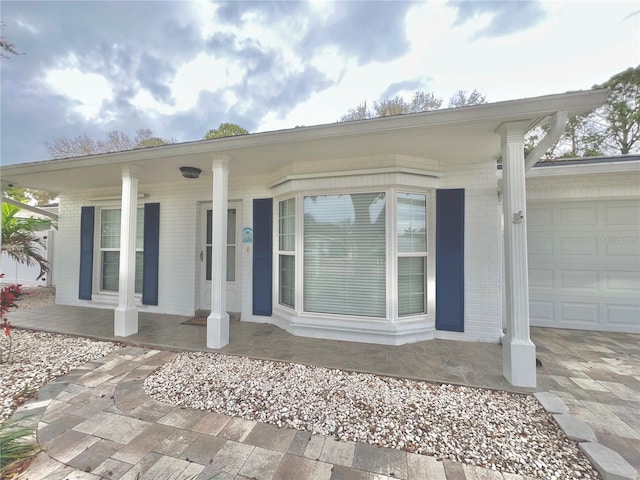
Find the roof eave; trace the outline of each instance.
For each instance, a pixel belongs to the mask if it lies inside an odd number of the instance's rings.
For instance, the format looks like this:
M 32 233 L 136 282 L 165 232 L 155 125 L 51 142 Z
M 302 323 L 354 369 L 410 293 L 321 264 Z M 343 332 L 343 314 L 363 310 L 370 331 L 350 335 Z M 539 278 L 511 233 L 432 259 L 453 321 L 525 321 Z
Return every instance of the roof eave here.
M 296 143 L 389 133 L 400 130 L 415 130 L 496 121 L 502 122 L 529 119 L 534 123 L 542 117 L 550 115 L 559 110 L 565 110 L 571 115 L 587 113 L 602 105 L 608 93 L 607 89 L 600 89 L 513 100 L 458 108 L 348 122 L 336 123 L 243 135 L 210 140 L 202 140 L 140 149 L 70 158 L 48 160 L 10 165 L 1 168 L 6 172 L 16 175 L 38 172 L 91 166 L 123 164 L 144 160 L 182 155 L 214 155 L 226 153 L 233 156 L 233 150 L 259 147 L 265 145 Z

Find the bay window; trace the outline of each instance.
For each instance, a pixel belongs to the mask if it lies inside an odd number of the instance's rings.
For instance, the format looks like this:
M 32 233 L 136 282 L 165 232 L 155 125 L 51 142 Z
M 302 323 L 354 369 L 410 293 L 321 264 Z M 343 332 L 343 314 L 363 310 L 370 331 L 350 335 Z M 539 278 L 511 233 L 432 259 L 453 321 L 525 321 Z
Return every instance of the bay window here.
M 359 193 L 355 194 L 321 195 L 304 197 L 304 287 L 303 291 L 304 311 L 329 314 L 382 317 L 386 317 L 386 255 L 385 224 L 386 198 L 384 193 Z
M 295 233 L 296 228 L 295 199 L 292 198 L 279 202 L 279 254 L 278 259 L 279 263 L 278 267 L 279 277 L 279 303 L 288 307 L 295 308 L 295 242 L 296 238 Z
M 427 193 L 400 192 L 389 187 L 388 191 L 302 195 L 280 201 L 278 205 L 278 258 L 277 263 L 279 304 L 291 308 L 299 315 L 311 315 L 315 314 L 385 319 L 392 322 L 407 317 L 428 314 L 427 279 L 429 275 L 427 221 Z M 296 202 L 302 210 L 296 215 Z
M 397 215 L 396 228 L 398 256 L 398 276 L 397 280 L 398 312 L 400 316 L 426 313 L 426 261 L 427 253 L 426 220 L 426 196 L 421 194 L 403 193 L 397 193 Z

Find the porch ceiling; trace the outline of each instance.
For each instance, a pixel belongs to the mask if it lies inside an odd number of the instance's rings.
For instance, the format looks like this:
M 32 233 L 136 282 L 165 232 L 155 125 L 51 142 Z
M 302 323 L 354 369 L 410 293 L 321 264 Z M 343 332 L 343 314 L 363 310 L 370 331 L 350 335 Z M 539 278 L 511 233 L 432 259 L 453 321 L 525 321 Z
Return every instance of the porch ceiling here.
M 178 168 L 185 165 L 199 167 L 203 172 L 203 178 L 210 171 L 213 158 L 225 154 L 230 157 L 230 176 L 262 175 L 274 173 L 295 161 L 311 162 L 342 158 L 389 154 L 395 154 L 434 159 L 446 163 L 463 158 L 467 160 L 484 160 L 496 156 L 500 149 L 500 139 L 495 129 L 504 122 L 527 120 L 531 125 L 559 110 L 565 110 L 571 115 L 588 112 L 600 105 L 606 97 L 606 90 L 595 90 L 430 112 L 360 121 L 299 128 L 205 141 L 191 142 L 130 151 L 6 166 L 1 169 L 2 183 L 54 191 L 66 191 L 89 188 L 121 186 L 121 168 L 134 165 L 141 168 L 141 184 L 187 181 L 181 177 Z

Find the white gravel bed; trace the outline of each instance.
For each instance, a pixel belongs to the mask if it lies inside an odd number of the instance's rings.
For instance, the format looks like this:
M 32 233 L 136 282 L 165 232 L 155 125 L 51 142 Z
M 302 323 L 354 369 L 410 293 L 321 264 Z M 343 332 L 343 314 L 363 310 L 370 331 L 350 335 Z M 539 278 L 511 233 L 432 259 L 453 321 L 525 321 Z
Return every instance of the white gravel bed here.
M 108 354 L 121 347 L 117 344 L 110 342 L 96 341 L 88 339 L 57 334 L 16 329 L 12 329 L 11 334 L 13 341 L 13 352 L 10 363 L 0 363 L 0 422 L 6 420 L 20 404 L 33 395 L 35 391 L 53 379 L 66 373 L 88 362 Z M 0 334 L 0 347 L 6 347 L 8 340 L 2 330 Z M 10 319 L 10 312 L 6 318 Z
M 144 391 L 156 400 L 197 409 L 213 411 L 223 414 L 331 436 L 337 439 L 362 442 L 414 452 L 513 473 L 548 479 L 594 479 L 599 477 L 577 446 L 564 435 L 534 397 L 498 391 L 414 381 L 303 365 L 258 360 L 208 353 L 183 353 L 148 377 L 144 383 Z
M 23 293 L 17 301 L 17 310 L 25 310 L 47 306 L 55 303 L 55 287 L 28 287 L 26 286 L 22 288 Z

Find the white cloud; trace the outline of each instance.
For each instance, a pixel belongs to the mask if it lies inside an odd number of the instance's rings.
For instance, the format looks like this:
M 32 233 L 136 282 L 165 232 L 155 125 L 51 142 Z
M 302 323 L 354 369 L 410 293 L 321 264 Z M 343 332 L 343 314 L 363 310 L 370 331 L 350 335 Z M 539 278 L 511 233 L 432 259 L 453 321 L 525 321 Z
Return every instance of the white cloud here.
M 141 110 L 158 114 L 169 115 L 190 110 L 196 106 L 201 93 L 206 91 L 211 92 L 226 92 L 228 88 L 241 82 L 246 70 L 239 62 L 216 58 L 210 55 L 200 54 L 193 59 L 185 63 L 178 68 L 175 76 L 169 85 L 173 101 L 169 103 L 160 102 L 153 97 L 150 92 L 141 88 L 131 103 Z M 227 94 L 225 98 L 232 99 Z
M 85 120 L 98 120 L 105 101 L 113 100 L 113 90 L 105 77 L 95 73 L 85 73 L 76 67 L 60 69 L 53 69 L 48 71 L 45 76 L 45 81 L 56 93 L 64 96 L 76 102 L 72 110 L 84 117 Z

